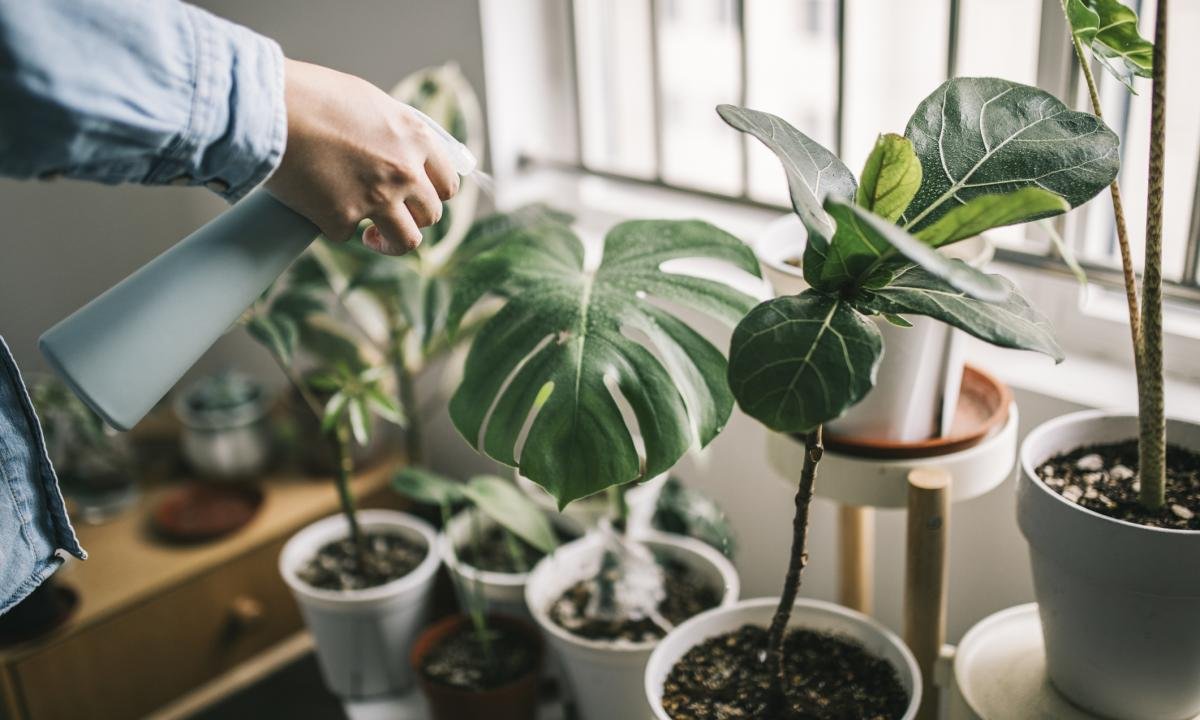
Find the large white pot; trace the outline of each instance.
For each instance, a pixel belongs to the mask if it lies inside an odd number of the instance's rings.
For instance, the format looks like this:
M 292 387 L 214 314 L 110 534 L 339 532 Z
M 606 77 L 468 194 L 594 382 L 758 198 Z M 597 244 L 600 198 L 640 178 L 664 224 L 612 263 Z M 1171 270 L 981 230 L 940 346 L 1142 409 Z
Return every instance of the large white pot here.
M 1032 430 L 1021 447 L 1018 489 L 1018 523 L 1029 544 L 1035 588 L 1046 647 L 1048 671 L 1053 684 L 1074 703 L 1106 717 L 1124 720 L 1179 720 L 1200 714 L 1200 532 L 1152 528 L 1106 517 L 1075 505 L 1041 483 L 1034 470 L 1054 455 L 1085 445 L 1132 439 L 1138 433 L 1136 416 L 1086 410 L 1056 418 Z M 1200 449 L 1200 425 L 1168 420 L 1168 441 L 1193 450 Z
M 327 517 L 304 528 L 286 543 L 280 555 L 279 570 L 292 592 L 315 639 L 318 659 L 326 685 L 333 693 L 349 698 L 402 694 L 412 686 L 414 680 L 409 663 L 410 646 L 427 618 L 436 571 L 440 564 L 434 529 L 422 520 L 404 513 L 385 510 L 362 510 L 357 513 L 363 532 L 382 531 L 402 535 L 425 544 L 428 550 L 422 562 L 406 576 L 377 587 L 350 591 L 332 591 L 313 588 L 298 577 L 297 570 L 312 559 L 320 548 L 347 535 L 348 525 L 343 515 Z
M 884 353 L 878 372 L 875 388 L 861 401 L 839 418 L 826 424 L 828 432 L 838 435 L 905 442 L 927 439 L 941 434 L 937 424 L 944 415 L 951 418 L 956 407 L 964 362 L 965 334 L 941 322 L 921 316 L 905 316 L 912 328 L 900 328 L 881 318 L 874 319 L 883 337 Z M 808 287 L 800 268 L 787 264 L 785 260 L 802 256 L 806 242 L 806 232 L 798 216 L 788 214 L 771 223 L 755 243 L 755 250 L 767 278 L 778 295 L 799 293 Z M 943 254 L 963 260 L 975 267 L 984 267 L 995 253 L 992 245 L 982 237 L 974 237 L 942 249 Z
M 870 653 L 885 660 L 896 669 L 900 682 L 911 698 L 902 720 L 913 720 L 919 708 L 922 692 L 921 676 L 915 658 L 898 636 L 870 617 L 838 605 L 818 600 L 800 599 L 795 604 L 787 626 L 838 634 L 858 641 Z M 711 637 L 735 631 L 747 624 L 768 627 L 778 604 L 778 598 L 757 598 L 742 601 L 728 607 L 715 608 L 692 618 L 679 626 L 660 642 L 648 661 L 644 679 L 644 693 L 658 720 L 672 720 L 661 706 L 663 685 L 672 668 L 692 648 Z
M 490 612 L 526 619 L 533 619 L 526 606 L 525 589 L 530 572 L 507 573 L 479 569 L 458 560 L 457 550 L 469 544 L 471 536 L 471 510 L 463 510 L 452 517 L 438 539 L 439 554 L 449 571 L 455 575 L 459 583 L 473 592 L 481 592 Z M 572 518 L 547 510 L 546 515 L 552 524 L 569 535 L 579 536 L 583 534 L 583 528 Z M 495 521 L 481 514 L 478 519 L 481 530 L 495 525 Z
M 575 636 L 552 621 L 548 614 L 549 607 L 568 587 L 599 572 L 602 557 L 603 537 L 594 533 L 566 545 L 540 562 L 533 571 L 526 587 L 526 601 L 531 612 L 551 647 L 561 659 L 580 720 L 649 720 L 653 715 L 642 690 L 645 667 L 657 642 L 634 643 L 590 640 Z M 732 564 L 723 555 L 701 542 L 690 538 L 651 531 L 637 535 L 640 540 L 682 562 L 725 591 L 722 604 L 728 605 L 736 602 L 740 589 L 739 578 Z

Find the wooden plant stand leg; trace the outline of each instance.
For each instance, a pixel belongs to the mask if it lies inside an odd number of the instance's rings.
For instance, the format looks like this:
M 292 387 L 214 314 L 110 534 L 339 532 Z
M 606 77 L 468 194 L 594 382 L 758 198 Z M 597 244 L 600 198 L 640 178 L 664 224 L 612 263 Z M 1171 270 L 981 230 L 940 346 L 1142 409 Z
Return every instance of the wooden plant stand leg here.
M 840 505 L 838 530 L 839 564 L 839 600 L 840 604 L 868 615 L 873 614 L 874 580 L 874 555 L 875 517 L 874 508 L 866 506 Z
M 948 566 L 947 562 L 950 476 L 944 469 L 914 469 L 908 475 L 908 504 L 903 637 L 916 658 L 922 674 L 924 691 L 917 720 L 935 720 L 938 714 L 940 694 L 933 683 L 934 669 L 945 638 Z

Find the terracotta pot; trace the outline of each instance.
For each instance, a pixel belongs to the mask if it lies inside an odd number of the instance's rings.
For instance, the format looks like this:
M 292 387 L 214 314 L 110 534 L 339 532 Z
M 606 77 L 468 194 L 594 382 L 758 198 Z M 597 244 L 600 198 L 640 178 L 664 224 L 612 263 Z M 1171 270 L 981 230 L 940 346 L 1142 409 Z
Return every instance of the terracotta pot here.
M 543 644 L 537 630 L 527 622 L 500 615 L 488 615 L 488 624 L 518 631 L 535 650 L 536 660 L 532 670 L 509 684 L 483 691 L 470 691 L 449 686 L 429 679 L 422 671 L 423 659 L 440 643 L 462 629 L 469 621 L 465 615 L 454 615 L 440 620 L 422 633 L 414 644 L 410 657 L 411 668 L 428 703 L 432 720 L 535 720 L 538 701 L 538 683 L 543 652 Z

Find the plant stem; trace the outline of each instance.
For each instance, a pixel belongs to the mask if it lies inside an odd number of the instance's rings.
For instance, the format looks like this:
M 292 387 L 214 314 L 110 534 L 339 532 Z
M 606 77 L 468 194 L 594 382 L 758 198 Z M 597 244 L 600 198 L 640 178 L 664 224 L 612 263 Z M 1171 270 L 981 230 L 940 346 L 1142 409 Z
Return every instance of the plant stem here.
M 614 529 L 621 534 L 626 533 L 629 511 L 628 504 L 625 495 L 624 486 L 619 485 L 609 486 L 607 490 L 610 512 Z
M 1162 250 L 1167 66 L 1167 0 L 1157 0 L 1152 77 L 1152 100 L 1147 204 L 1146 249 L 1142 304 L 1142 340 L 1143 372 L 1139 382 L 1139 456 L 1140 504 L 1149 511 L 1163 507 L 1165 490 L 1166 450 L 1163 374 L 1162 317 Z
M 405 364 L 402 338 L 394 341 L 396 354 L 393 361 L 394 373 L 397 385 L 398 398 L 405 420 L 405 447 L 408 464 L 420 466 L 424 463 L 423 444 L 423 434 L 419 403 L 417 401 L 413 374 Z
M 1114 178 L 1110 186 L 1110 195 L 1112 200 L 1118 244 L 1120 252 L 1135 365 L 1135 370 L 1140 381 L 1142 370 L 1142 343 L 1137 283 L 1136 275 L 1133 265 L 1126 219 L 1118 180 Z M 1098 89 L 1091 66 L 1087 58 L 1081 41 L 1072 32 L 1072 41 L 1075 53 L 1087 85 L 1093 113 L 1099 118 L 1103 119 L 1103 112 Z M 1063 0 L 1063 11 L 1066 16 L 1066 0 Z
M 801 583 L 802 572 L 807 562 L 807 554 L 805 550 L 809 513 L 817 467 L 823 454 L 822 428 L 819 426 L 805 436 L 805 454 L 798 488 L 794 500 L 795 508 L 792 541 L 788 569 L 780 599 L 769 629 L 767 650 L 765 660 L 772 671 L 772 696 L 777 704 L 783 702 L 784 672 L 782 647 L 786 630 Z
M 352 492 L 350 486 L 350 479 L 353 473 L 353 459 L 349 449 L 349 433 L 344 424 L 339 424 L 335 434 L 331 439 L 336 459 L 335 479 L 342 511 L 348 522 L 350 537 L 355 545 L 356 563 L 360 571 L 365 573 L 366 567 L 367 546 L 358 521 Z

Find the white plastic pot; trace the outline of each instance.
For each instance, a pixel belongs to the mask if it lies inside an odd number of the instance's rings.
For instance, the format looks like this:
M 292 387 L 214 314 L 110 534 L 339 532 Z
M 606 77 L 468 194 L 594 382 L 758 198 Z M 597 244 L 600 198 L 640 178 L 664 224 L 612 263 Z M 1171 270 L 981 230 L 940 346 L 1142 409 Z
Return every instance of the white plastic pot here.
M 561 659 L 580 720 L 649 720 L 653 715 L 643 691 L 645 668 L 656 642 L 637 643 L 590 640 L 575 636 L 552 621 L 548 614 L 549 608 L 568 587 L 598 572 L 602 558 L 602 536 L 591 534 L 558 549 L 556 553 L 543 559 L 532 572 L 525 592 L 528 607 L 551 647 Z M 701 542 L 690 538 L 651 531 L 639 534 L 638 538 L 655 549 L 685 563 L 715 585 L 725 589 L 722 605 L 734 604 L 740 591 L 739 578 L 733 566 L 723 555 Z
M 350 591 L 333 591 L 314 588 L 299 578 L 297 570 L 312 559 L 320 548 L 347 535 L 348 525 L 343 515 L 327 517 L 304 528 L 286 543 L 280 555 L 279 570 L 292 592 L 315 640 L 319 663 L 327 688 L 346 699 L 401 694 L 412 686 L 414 680 L 409 662 L 410 647 L 427 618 L 436 571 L 440 564 L 434 529 L 422 520 L 403 513 L 385 510 L 362 510 L 357 513 L 363 532 L 383 531 L 402 535 L 425 544 L 428 550 L 422 562 L 406 576 L 377 587 Z
M 439 554 L 449 571 L 455 575 L 461 584 L 473 592 L 477 587 L 486 601 L 489 612 L 507 615 L 517 618 L 532 619 L 525 602 L 525 588 L 530 572 L 510 573 L 482 570 L 459 561 L 456 551 L 469 543 L 471 535 L 471 510 L 463 510 L 452 517 L 438 539 Z M 546 513 L 552 524 L 571 535 L 583 535 L 583 529 L 575 520 L 563 515 L 547 511 Z M 494 521 L 481 514 L 478 519 L 481 529 L 486 529 L 494 525 Z
M 823 631 L 849 637 L 859 642 L 870 653 L 885 660 L 895 668 L 902 686 L 909 693 L 910 701 L 902 720 L 913 720 L 919 708 L 922 694 L 921 676 L 915 658 L 898 636 L 868 616 L 835 604 L 817 600 L 801 599 L 796 601 L 787 627 Z M 690 619 L 676 628 L 661 641 L 648 661 L 644 679 L 644 693 L 658 720 L 672 720 L 661 706 L 663 684 L 672 668 L 691 648 L 712 637 L 734 631 L 747 624 L 768 627 L 779 602 L 777 598 L 756 598 L 742 601 L 728 607 L 715 608 Z
M 1109 518 L 1076 505 L 1041 483 L 1035 469 L 1054 455 L 1083 445 L 1126 440 L 1137 436 L 1137 417 L 1100 411 L 1086 411 L 1058 417 L 1032 430 L 1021 448 L 1018 487 L 1018 523 L 1029 544 L 1036 593 L 1046 649 L 1048 674 L 1059 691 L 1079 706 L 1106 717 L 1121 720 L 1179 720 L 1200 714 L 1200 532 L 1153 528 Z M 1200 425 L 1168 420 L 1168 441 L 1192 450 L 1200 449 Z
M 952 418 L 957 403 L 963 368 L 965 334 L 943 323 L 921 316 L 906 316 L 912 327 L 900 328 L 881 318 L 874 319 L 883 337 L 884 351 L 874 389 L 861 401 L 839 418 L 825 425 L 830 434 L 903 442 L 923 440 L 943 434 L 938 426 L 941 417 Z M 808 287 L 800 268 L 787 264 L 785 260 L 802 257 L 806 242 L 806 232 L 798 217 L 791 213 L 771 223 L 755 243 L 755 249 L 766 276 L 778 295 L 799 293 Z M 982 237 L 974 237 L 944 248 L 942 253 L 962 260 L 975 267 L 984 267 L 995 253 L 992 245 Z

